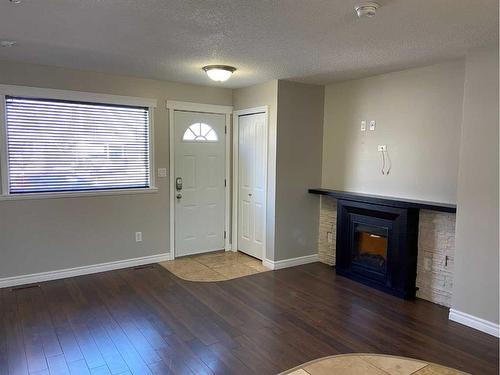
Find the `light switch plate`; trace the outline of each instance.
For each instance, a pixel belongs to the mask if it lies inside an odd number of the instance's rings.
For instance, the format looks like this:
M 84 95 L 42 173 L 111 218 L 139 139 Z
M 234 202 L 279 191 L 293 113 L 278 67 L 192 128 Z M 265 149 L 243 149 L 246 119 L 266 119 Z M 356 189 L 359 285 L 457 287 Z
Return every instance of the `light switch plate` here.
M 157 175 L 159 178 L 163 178 L 167 177 L 167 169 L 165 168 L 158 168 Z
M 376 126 L 376 122 L 375 120 L 371 120 L 369 123 L 369 130 L 373 131 L 374 129 L 375 131 Z
M 366 132 L 366 122 L 364 119 L 362 122 L 361 120 L 360 131 L 364 132 L 365 130 Z
M 138 242 L 142 242 L 142 232 L 135 232 L 135 241 Z

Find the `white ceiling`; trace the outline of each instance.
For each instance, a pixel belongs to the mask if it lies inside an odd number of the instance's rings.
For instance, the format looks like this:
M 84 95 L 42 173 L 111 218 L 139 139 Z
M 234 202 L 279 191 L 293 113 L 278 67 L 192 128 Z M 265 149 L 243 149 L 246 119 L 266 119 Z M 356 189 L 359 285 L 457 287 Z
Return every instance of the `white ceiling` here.
M 231 80 L 221 85 L 227 87 L 241 87 L 273 79 L 290 79 L 313 83 L 324 83 L 397 70 L 459 57 L 469 48 L 498 40 L 498 0 L 378 0 L 382 6 L 374 19 L 357 19 L 354 13 L 355 0 L 25 0 L 17 6 L 6 0 L 0 0 L 0 39 L 13 39 L 19 43 L 13 48 L 0 48 L 0 60 L 11 60 L 199 84 L 212 84 L 201 70 L 201 66 L 212 63 L 233 65 L 239 68 Z

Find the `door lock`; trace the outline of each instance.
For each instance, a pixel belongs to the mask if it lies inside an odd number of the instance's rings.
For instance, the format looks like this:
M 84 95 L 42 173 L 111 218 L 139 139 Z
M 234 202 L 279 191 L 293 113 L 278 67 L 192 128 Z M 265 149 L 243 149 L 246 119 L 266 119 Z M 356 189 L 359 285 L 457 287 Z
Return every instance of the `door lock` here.
M 182 198 L 182 194 L 178 193 L 176 196 L 177 199 L 181 199 Z
M 181 177 L 177 177 L 176 180 L 176 190 L 180 191 L 181 189 L 182 191 L 183 185 L 183 181 Z

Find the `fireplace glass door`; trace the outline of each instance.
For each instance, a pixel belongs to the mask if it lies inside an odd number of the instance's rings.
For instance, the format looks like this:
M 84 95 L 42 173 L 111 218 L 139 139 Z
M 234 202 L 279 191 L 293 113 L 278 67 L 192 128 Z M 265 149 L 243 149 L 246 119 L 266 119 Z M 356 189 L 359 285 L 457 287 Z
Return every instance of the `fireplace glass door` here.
M 381 276 L 385 276 L 387 268 L 388 242 L 388 229 L 383 227 L 358 223 L 354 223 L 354 245 L 352 251 L 352 266 L 355 268 L 361 268 L 372 272 Z

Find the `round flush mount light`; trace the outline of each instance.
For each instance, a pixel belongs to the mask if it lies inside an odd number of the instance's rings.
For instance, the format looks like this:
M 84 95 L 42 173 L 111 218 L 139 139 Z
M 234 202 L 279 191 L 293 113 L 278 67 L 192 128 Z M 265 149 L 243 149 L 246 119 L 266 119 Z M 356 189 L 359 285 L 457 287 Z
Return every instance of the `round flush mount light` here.
M 13 47 L 16 43 L 15 41 L 7 40 L 1 40 L 0 43 L 0 47 L 6 47 L 4 48 Z
M 221 82 L 227 81 L 236 70 L 236 68 L 231 66 L 223 65 L 207 65 L 202 68 L 206 73 L 210 79 L 214 81 Z
M 372 17 L 376 15 L 377 10 L 380 6 L 377 2 L 368 1 L 359 4 L 355 6 L 355 11 L 359 18 Z

